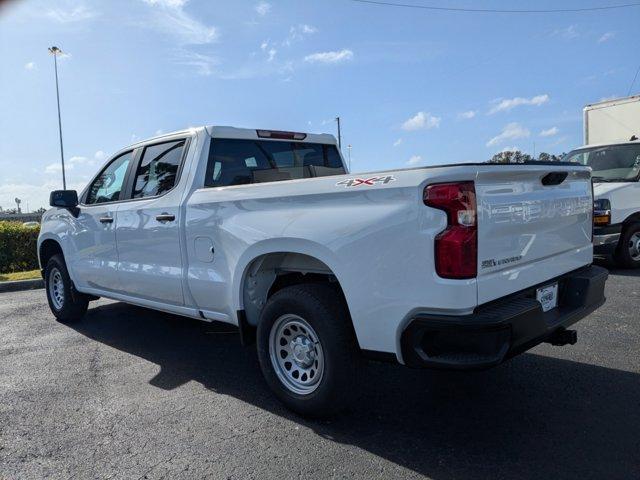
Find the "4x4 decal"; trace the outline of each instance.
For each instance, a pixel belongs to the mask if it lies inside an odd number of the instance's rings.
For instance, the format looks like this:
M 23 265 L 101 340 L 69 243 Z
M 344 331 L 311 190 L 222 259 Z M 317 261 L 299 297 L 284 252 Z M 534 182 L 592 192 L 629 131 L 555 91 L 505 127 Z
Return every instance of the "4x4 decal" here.
M 396 180 L 394 176 L 390 175 L 385 176 L 379 176 L 366 178 L 352 178 L 341 181 L 335 184 L 336 186 L 355 187 L 363 185 L 368 186 L 372 186 L 378 183 L 386 184 Z

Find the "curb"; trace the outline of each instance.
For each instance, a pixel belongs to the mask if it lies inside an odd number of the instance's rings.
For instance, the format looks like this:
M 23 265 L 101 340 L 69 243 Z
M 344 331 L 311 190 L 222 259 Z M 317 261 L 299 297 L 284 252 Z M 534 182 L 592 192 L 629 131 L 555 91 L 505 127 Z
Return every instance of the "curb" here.
M 44 288 L 44 283 L 42 279 L 35 279 L 33 280 L 9 281 L 0 282 L 0 293 L 7 292 L 12 292 L 26 290 L 30 290 Z

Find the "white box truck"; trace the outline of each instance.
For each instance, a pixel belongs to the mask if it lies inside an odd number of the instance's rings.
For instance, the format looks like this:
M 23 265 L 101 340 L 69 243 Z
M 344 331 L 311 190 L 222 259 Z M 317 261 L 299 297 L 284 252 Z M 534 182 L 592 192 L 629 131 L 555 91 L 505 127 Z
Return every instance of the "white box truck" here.
M 594 190 L 594 254 L 599 255 L 612 255 L 619 266 L 640 268 L 640 95 L 587 105 L 584 109 L 584 137 L 585 145 L 569 153 L 563 160 L 571 162 L 577 162 L 591 167 Z
M 623 98 L 603 101 L 585 106 L 583 111 L 584 127 L 584 144 L 589 145 L 629 141 L 633 136 L 640 137 L 640 95 Z

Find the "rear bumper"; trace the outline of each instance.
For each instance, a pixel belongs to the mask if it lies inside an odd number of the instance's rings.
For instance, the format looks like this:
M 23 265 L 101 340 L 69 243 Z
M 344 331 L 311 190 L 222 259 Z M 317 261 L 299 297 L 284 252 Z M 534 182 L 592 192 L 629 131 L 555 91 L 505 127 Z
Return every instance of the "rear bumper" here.
M 616 224 L 603 227 L 598 227 L 594 228 L 594 235 L 593 240 L 594 250 L 594 254 L 599 255 L 610 255 L 614 253 L 620 239 L 622 228 L 622 224 Z
M 404 363 L 409 366 L 448 369 L 479 369 L 494 366 L 513 356 L 523 352 L 544 341 L 553 334 L 579 321 L 604 303 L 604 288 L 608 273 L 605 268 L 590 266 L 544 283 L 559 282 L 558 307 L 544 314 L 539 302 L 535 298 L 536 286 L 482 306 L 478 307 L 474 313 L 466 316 L 418 315 L 411 320 L 401 336 L 401 346 Z

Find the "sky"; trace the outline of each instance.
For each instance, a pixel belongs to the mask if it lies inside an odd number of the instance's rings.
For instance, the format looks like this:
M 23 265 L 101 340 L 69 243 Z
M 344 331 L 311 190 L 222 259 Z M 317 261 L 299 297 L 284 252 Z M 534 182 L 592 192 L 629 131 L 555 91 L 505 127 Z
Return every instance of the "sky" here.
M 129 144 L 158 134 L 192 126 L 221 125 L 336 134 L 335 116 L 341 116 L 344 157 L 350 144 L 352 172 L 448 163 L 485 161 L 504 149 L 519 149 L 528 153 L 562 153 L 582 144 L 582 109 L 586 104 L 627 95 L 640 62 L 638 54 L 640 7 L 585 12 L 520 14 L 437 11 L 358 2 L 353 0 L 212 1 L 196 0 L 16 0 L 0 3 L 0 207 L 12 209 L 15 196 L 23 199 L 23 210 L 47 206 L 49 191 L 62 188 L 53 61 L 46 48 L 55 44 L 66 53 L 59 61 L 60 95 L 68 187 L 80 190 L 113 152 Z M 497 0 L 404 0 L 404 4 L 495 9 L 547 9 L 609 6 L 627 2 L 616 0 L 507 1 Z M 630 92 L 640 94 L 640 78 Z

